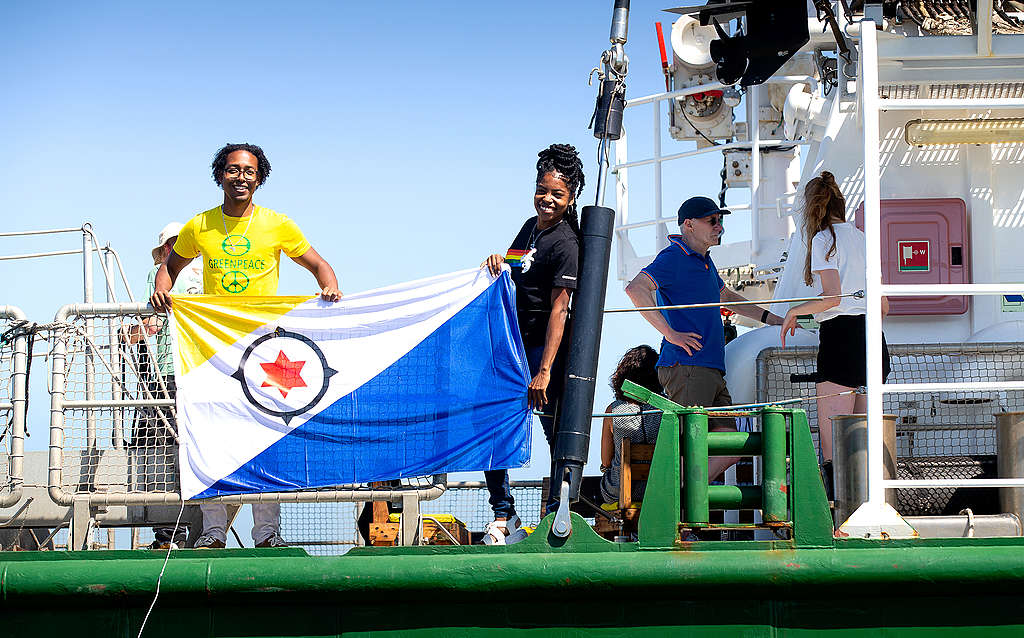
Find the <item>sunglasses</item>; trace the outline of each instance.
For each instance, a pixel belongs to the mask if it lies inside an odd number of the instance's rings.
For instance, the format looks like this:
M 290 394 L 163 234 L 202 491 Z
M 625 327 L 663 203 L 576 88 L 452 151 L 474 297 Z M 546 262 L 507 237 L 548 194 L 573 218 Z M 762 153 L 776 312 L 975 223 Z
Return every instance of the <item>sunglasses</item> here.
M 697 218 L 708 223 L 712 226 L 719 225 L 724 225 L 725 218 L 724 215 L 720 215 L 716 214 L 700 218 Z

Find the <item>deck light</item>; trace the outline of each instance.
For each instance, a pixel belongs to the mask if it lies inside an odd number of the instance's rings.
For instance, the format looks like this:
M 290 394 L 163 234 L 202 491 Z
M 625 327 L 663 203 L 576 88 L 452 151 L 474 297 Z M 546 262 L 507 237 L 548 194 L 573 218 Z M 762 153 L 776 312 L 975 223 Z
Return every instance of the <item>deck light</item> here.
M 908 121 L 905 127 L 905 139 L 908 144 L 916 146 L 960 144 L 986 144 L 1024 142 L 1024 118 L 993 118 L 991 119 L 943 119 L 929 120 L 917 119 Z

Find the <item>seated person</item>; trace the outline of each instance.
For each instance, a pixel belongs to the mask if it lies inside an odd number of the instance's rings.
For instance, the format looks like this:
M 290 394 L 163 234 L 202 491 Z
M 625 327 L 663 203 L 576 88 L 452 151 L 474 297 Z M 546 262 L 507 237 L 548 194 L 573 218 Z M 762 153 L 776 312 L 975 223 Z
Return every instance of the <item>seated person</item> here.
M 618 416 L 604 416 L 601 443 L 601 469 L 603 474 L 600 486 L 601 497 L 605 503 L 617 503 L 620 492 L 621 462 L 621 443 L 624 437 L 637 444 L 655 444 L 662 414 L 645 404 L 640 404 L 626 397 L 622 391 L 623 382 L 628 380 L 654 392 L 662 393 L 657 372 L 658 353 L 649 345 L 641 345 L 628 350 L 623 356 L 611 378 L 611 385 L 617 397 L 604 411 Z M 634 482 L 632 497 L 635 503 L 642 500 L 645 482 Z

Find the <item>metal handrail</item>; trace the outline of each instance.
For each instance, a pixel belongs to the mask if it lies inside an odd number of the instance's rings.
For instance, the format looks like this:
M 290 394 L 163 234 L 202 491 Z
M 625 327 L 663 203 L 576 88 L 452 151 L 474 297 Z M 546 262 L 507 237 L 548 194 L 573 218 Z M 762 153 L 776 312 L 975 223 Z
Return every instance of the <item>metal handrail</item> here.
M 1024 291 L 1022 284 L 950 284 L 882 285 L 880 210 L 879 111 L 887 110 L 1024 108 L 1024 98 L 949 99 L 880 99 L 878 93 L 878 50 L 875 24 L 867 19 L 861 25 L 860 38 L 859 78 L 864 157 L 864 230 L 866 238 L 866 283 L 867 303 L 866 324 L 867 352 L 868 498 L 866 506 L 881 511 L 885 488 L 1023 486 L 1024 479 L 973 480 L 914 481 L 885 479 L 883 460 L 883 398 L 885 393 L 923 391 L 991 391 L 1024 389 L 1024 382 L 918 383 L 890 384 L 882 382 L 882 322 L 880 300 L 884 296 L 979 295 L 999 295 Z M 988 21 L 979 20 L 978 51 L 991 50 L 991 2 L 983 0 L 978 7 Z
M 10 492 L 0 497 L 0 508 L 10 507 L 18 503 L 22 496 L 24 480 L 24 444 L 26 429 L 28 354 L 28 339 L 26 335 L 20 334 L 15 337 L 13 344 L 14 355 L 11 376 L 11 395 L 10 408 L 12 412 L 10 440 L 11 441 L 9 470 Z M 0 306 L 0 316 L 24 322 L 27 318 L 23 311 L 15 306 Z
M 992 342 L 974 343 L 890 344 L 888 348 L 891 356 L 896 357 L 917 355 L 922 356 L 954 356 L 1015 354 L 1024 348 L 1024 344 Z M 1007 390 L 1024 390 L 1024 382 L 999 382 L 907 383 L 889 383 L 879 384 L 883 393 L 936 392 L 962 393 Z M 989 479 L 883 479 L 883 487 L 903 489 L 974 487 L 1024 487 L 1024 477 Z M 783 348 L 775 347 L 766 348 L 757 355 L 755 395 L 759 401 L 769 401 L 766 384 L 768 359 L 813 359 L 818 349 L 812 345 Z M 921 426 L 930 429 L 968 429 L 979 426 L 963 425 L 929 425 Z M 903 425 L 910 429 L 914 425 Z
M 879 110 L 887 111 L 892 110 L 946 110 L 969 109 L 989 109 L 1020 108 L 1024 107 L 1024 98 L 958 98 L 942 99 L 891 98 L 879 100 Z
M 625 108 L 651 103 L 717 90 L 721 90 L 732 87 L 719 82 L 711 82 L 667 92 L 663 92 L 626 100 Z M 811 85 L 812 90 L 817 90 L 818 80 L 812 76 L 797 75 L 795 76 L 775 76 L 766 80 L 765 84 L 806 83 Z
M 927 296 L 950 295 L 968 295 L 977 296 L 1015 294 L 1024 294 L 1024 283 L 998 283 L 994 284 L 972 283 L 965 284 L 883 284 L 880 288 L 882 296 Z
M 68 255 L 82 255 L 83 267 L 84 301 L 91 302 L 93 293 L 92 284 L 92 254 L 105 253 L 113 257 L 129 300 L 134 300 L 130 285 L 118 253 L 108 244 L 102 248 L 90 222 L 86 222 L 81 227 L 20 231 L 0 232 L 0 238 L 36 236 L 72 233 L 81 233 L 83 237 L 82 248 L 18 254 L 14 255 L 0 255 L 0 261 L 10 261 Z M 112 270 L 113 263 L 109 268 L 105 260 L 100 259 L 100 264 L 109 292 L 113 291 L 114 276 Z
M 751 148 L 750 209 L 760 208 L 758 202 L 760 183 L 760 149 L 770 147 L 805 145 L 810 144 L 810 140 L 761 140 L 758 122 L 758 89 L 756 85 L 747 88 L 748 141 L 721 143 L 693 150 L 663 156 L 661 145 L 661 102 L 708 91 L 721 90 L 729 87 L 717 81 L 631 99 L 626 102 L 625 109 L 645 104 L 653 104 L 653 157 L 628 161 L 625 153 L 627 137 L 625 130 L 616 144 L 616 163 L 609 168 L 617 177 L 616 199 L 621 223 L 616 225 L 615 232 L 623 241 L 627 241 L 628 231 L 633 228 L 667 225 L 676 219 L 663 217 L 662 184 L 662 164 L 674 160 L 733 149 Z M 654 191 L 653 220 L 628 224 L 628 207 L 624 201 L 628 196 L 627 169 L 646 165 L 654 165 Z M 776 76 L 765 81 L 769 84 L 807 83 L 813 91 L 817 89 L 818 81 L 812 76 Z M 758 222 L 759 210 L 755 210 L 752 216 L 752 237 L 750 241 L 751 252 L 756 254 L 759 249 Z M 624 251 L 632 248 L 619 245 L 620 258 Z
M 879 126 L 878 59 L 876 26 L 872 20 L 863 20 L 860 29 L 860 55 L 858 61 L 858 76 L 860 92 L 859 113 L 862 123 L 862 138 L 864 158 L 864 228 L 866 247 L 866 331 L 867 349 L 866 368 L 867 376 L 868 494 L 867 506 L 880 513 L 885 505 L 883 453 L 884 455 L 882 374 L 881 257 Z
M 614 173 L 620 170 L 659 163 L 664 163 L 678 159 L 698 156 L 703 154 L 734 149 L 746 149 L 752 146 L 750 141 L 722 143 L 714 146 L 709 146 L 694 150 L 622 163 L 612 165 L 610 169 Z M 759 142 L 759 147 L 767 147 L 805 145 L 811 143 L 804 140 L 791 141 L 787 140 L 764 140 Z M 670 221 L 675 221 L 674 216 Z M 733 210 L 732 205 L 729 210 Z
M 73 228 L 51 229 L 42 230 L 16 231 L 0 232 L 0 238 L 28 236 L 49 234 L 72 233 L 82 232 L 82 227 L 75 227 Z
M 0 256 L 0 261 L 17 260 L 66 255 L 73 254 L 82 254 L 82 249 L 69 249 L 67 250 L 63 250 L 21 254 Z

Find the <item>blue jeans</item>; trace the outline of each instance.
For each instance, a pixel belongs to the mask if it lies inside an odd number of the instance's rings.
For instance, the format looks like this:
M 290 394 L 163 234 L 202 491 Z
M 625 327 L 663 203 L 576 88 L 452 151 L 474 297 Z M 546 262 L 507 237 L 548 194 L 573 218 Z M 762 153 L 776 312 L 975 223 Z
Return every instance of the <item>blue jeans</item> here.
M 552 368 L 551 381 L 547 392 L 548 402 L 542 410 L 543 414 L 538 417 L 543 428 L 549 447 L 549 451 L 553 451 L 556 429 L 556 416 L 560 403 L 564 380 L 564 366 L 560 352 Z M 510 490 L 507 469 L 484 471 L 486 484 L 490 495 L 489 502 L 496 518 L 508 518 L 516 514 L 513 497 Z M 535 376 L 539 370 L 544 348 L 540 346 L 526 347 L 527 361 L 531 376 Z M 554 497 L 557 493 L 557 486 L 552 485 L 547 498 L 545 514 L 557 509 L 557 503 Z

